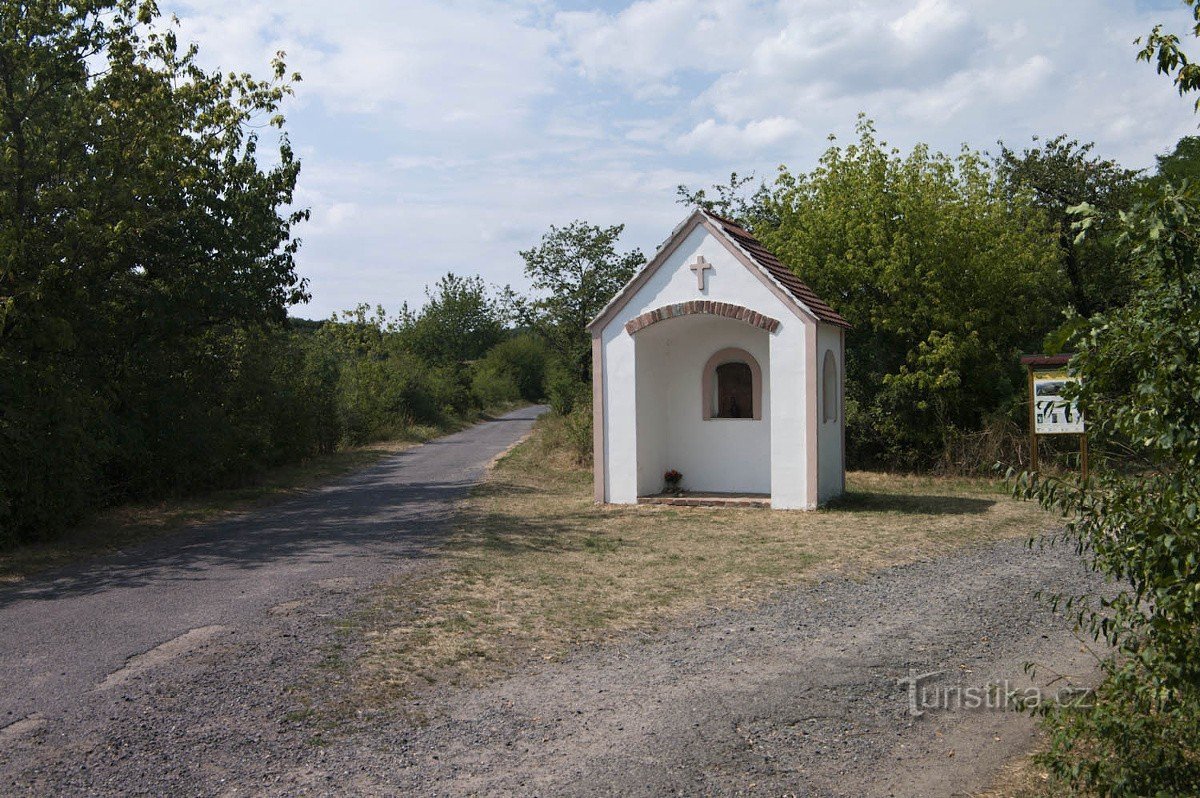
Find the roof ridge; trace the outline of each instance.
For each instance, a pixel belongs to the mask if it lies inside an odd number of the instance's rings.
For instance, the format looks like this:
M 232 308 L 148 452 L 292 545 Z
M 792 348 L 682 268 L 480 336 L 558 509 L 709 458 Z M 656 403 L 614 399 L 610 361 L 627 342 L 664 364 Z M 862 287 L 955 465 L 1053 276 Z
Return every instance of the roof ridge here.
M 853 326 L 817 294 L 754 235 L 736 222 L 704 208 L 700 208 L 701 212 L 715 221 L 726 235 L 733 239 L 733 243 L 744 251 L 762 269 L 789 294 L 815 315 L 819 320 L 849 329 Z M 747 239 L 744 243 L 739 238 Z

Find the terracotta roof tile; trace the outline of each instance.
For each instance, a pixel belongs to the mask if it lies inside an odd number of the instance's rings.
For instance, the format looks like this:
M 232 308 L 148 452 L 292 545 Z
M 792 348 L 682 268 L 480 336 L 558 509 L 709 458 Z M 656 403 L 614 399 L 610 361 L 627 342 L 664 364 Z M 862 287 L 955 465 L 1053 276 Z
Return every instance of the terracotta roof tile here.
M 819 297 L 756 238 L 735 222 L 708 211 L 704 213 L 711 219 L 732 239 L 761 267 L 765 270 L 794 297 L 822 321 L 846 328 L 851 328 L 850 324 L 830 306 Z

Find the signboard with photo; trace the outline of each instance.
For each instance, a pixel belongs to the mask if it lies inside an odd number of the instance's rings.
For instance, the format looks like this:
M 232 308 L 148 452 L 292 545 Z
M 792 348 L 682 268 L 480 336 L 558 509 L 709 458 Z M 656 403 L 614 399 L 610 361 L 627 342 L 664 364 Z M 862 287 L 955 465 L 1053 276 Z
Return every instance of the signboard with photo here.
M 1067 400 L 1062 396 L 1064 386 L 1072 382 L 1077 382 L 1077 378 L 1069 375 L 1065 369 L 1034 371 L 1034 417 L 1036 434 L 1081 434 L 1085 432 L 1084 420 L 1075 402 Z
M 1080 378 L 1069 371 L 1072 354 L 1061 353 L 1052 355 L 1038 354 L 1021 356 L 1021 364 L 1028 369 L 1030 454 L 1029 471 L 1038 472 L 1039 456 L 1038 435 L 1077 435 L 1079 439 L 1079 462 L 1082 478 L 1086 480 L 1088 476 L 1088 439 L 1085 422 L 1075 401 L 1068 401 L 1063 395 L 1067 386 L 1077 383 Z

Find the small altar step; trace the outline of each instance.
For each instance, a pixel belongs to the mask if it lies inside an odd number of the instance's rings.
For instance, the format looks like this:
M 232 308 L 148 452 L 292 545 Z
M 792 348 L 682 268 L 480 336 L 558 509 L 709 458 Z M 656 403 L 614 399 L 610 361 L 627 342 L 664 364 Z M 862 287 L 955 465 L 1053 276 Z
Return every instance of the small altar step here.
M 749 507 L 770 508 L 770 498 L 769 494 L 743 493 L 693 492 L 684 492 L 680 494 L 670 494 L 662 493 L 638 497 L 638 504 L 655 505 L 705 507 Z

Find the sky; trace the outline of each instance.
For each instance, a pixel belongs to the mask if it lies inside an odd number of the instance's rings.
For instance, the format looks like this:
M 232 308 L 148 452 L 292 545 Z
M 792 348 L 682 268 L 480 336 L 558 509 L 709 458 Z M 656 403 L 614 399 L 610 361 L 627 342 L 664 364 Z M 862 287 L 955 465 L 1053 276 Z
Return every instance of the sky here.
M 313 301 L 292 309 L 292 315 L 320 319 L 363 302 L 395 312 L 403 302 L 421 305 L 425 287 L 444 273 L 479 274 L 490 284 L 527 288 L 519 251 L 535 245 L 550 226 L 580 219 L 599 225 L 626 224 L 622 245 L 650 254 L 687 212 L 676 199 L 677 184 L 699 187 L 726 181 L 731 171 L 771 179 L 780 163 L 795 171 L 811 170 L 832 136 L 849 141 L 860 111 L 875 121 L 880 137 L 905 151 L 919 141 L 950 153 L 964 145 L 995 153 L 998 139 L 1018 149 L 1058 133 L 1096 143 L 1098 153 L 1132 168 L 1149 167 L 1182 136 L 1196 133 L 1200 117 L 1150 65 L 1136 62 L 1134 40 L 1160 22 L 1182 34 L 1191 29 L 1189 11 L 1176 0 L 653 0 L 595 3 L 572 0 L 288 0 L 167 0 L 161 8 L 178 16 L 183 39 L 197 42 L 205 66 L 267 76 L 270 57 L 280 49 L 303 78 L 285 107 L 288 134 L 303 163 L 296 203 L 312 210 L 312 221 L 299 226 L 298 272 L 309 281 Z

